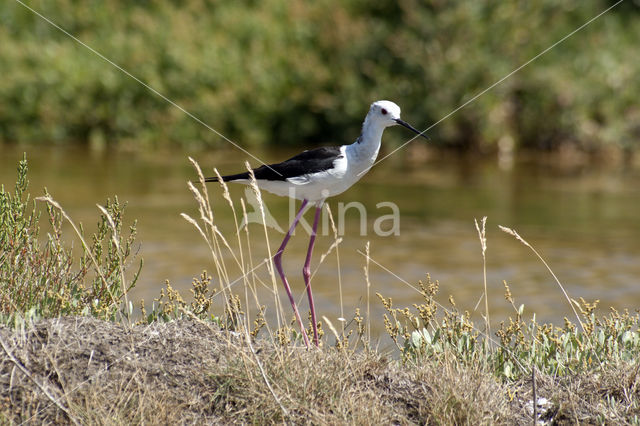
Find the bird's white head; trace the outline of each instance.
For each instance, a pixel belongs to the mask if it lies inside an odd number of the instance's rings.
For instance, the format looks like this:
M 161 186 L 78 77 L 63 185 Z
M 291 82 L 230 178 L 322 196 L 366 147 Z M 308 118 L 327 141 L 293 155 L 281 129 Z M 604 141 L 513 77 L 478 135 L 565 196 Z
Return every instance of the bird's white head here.
M 396 125 L 401 125 L 409 129 L 428 140 L 429 138 L 421 132 L 401 119 L 400 114 L 401 111 L 399 106 L 393 102 L 385 100 L 381 100 L 373 103 L 371 106 L 366 118 L 365 123 L 368 121 L 372 124 L 383 127 L 384 128 Z
M 401 111 L 399 106 L 393 102 L 385 100 L 380 100 L 372 103 L 367 117 L 377 124 L 387 127 L 393 126 L 399 124 L 395 121 L 400 118 Z

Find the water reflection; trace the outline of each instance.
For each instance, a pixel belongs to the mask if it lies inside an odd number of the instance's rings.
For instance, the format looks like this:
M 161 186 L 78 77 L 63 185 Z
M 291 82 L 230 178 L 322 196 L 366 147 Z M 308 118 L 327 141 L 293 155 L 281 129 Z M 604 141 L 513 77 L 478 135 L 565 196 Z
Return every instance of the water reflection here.
M 539 320 L 560 321 L 571 312 L 551 276 L 529 249 L 497 228 L 498 224 L 513 227 L 543 255 L 574 298 L 601 299 L 601 306 L 636 309 L 640 303 L 638 280 L 640 273 L 640 204 L 638 170 L 584 167 L 563 168 L 551 161 L 520 157 L 510 168 L 500 170 L 495 161 L 480 161 L 472 156 L 465 158 L 428 152 L 424 161 L 412 162 L 400 155 L 390 157 L 351 189 L 330 202 L 333 207 L 338 202 L 360 201 L 368 208 L 368 231 L 381 212 L 375 204 L 391 200 L 398 205 L 401 214 L 400 235 L 381 238 L 372 234 L 361 237 L 356 209 L 347 211 L 344 241 L 339 247 L 339 272 L 335 252 L 328 255 L 312 280 L 319 313 L 335 321 L 341 314 L 338 280 L 342 283 L 344 317 L 351 317 L 356 307 L 366 310 L 367 292 L 363 271 L 365 259 L 361 253 L 367 241 L 371 242 L 370 293 L 374 334 L 382 332 L 382 308 L 375 295 L 376 291 L 393 298 L 395 307 L 419 303 L 419 295 L 403 281 L 413 285 L 427 273 L 440 282 L 440 301 L 446 304 L 448 295 L 453 295 L 459 308 L 472 311 L 482 294 L 482 257 L 473 219 L 488 216 L 487 241 L 487 264 L 492 320 L 499 321 L 512 310 L 503 297 L 503 279 L 508 282 L 517 304 L 524 303 L 529 314 L 535 311 Z M 15 167 L 24 150 L 29 154 L 31 195 L 39 195 L 45 186 L 75 220 L 83 222 L 89 232 L 99 216 L 95 205 L 116 194 L 128 204 L 127 218 L 138 218 L 140 253 L 146 263 L 132 299 L 154 300 L 166 279 L 187 295 L 192 276 L 213 268 L 207 247 L 192 226 L 178 216 L 182 211 L 197 217 L 197 209 L 185 183 L 195 175 L 184 152 L 92 152 L 74 148 L 1 148 L 0 182 L 10 189 L 15 181 Z M 292 240 L 284 256 L 285 268 L 306 312 L 301 270 L 308 239 L 299 234 Z M 214 164 L 224 173 L 238 170 L 246 158 L 232 151 L 191 154 L 210 171 Z M 217 207 L 217 222 L 226 234 L 235 240 L 233 220 L 216 185 L 210 186 L 210 196 Z M 289 200 L 265 194 L 270 211 L 283 229 L 288 228 Z M 262 227 L 250 224 L 253 263 L 257 265 L 268 255 Z M 263 268 L 258 268 L 257 286 L 261 302 L 272 310 L 271 286 Z M 319 239 L 312 270 L 334 239 L 322 235 Z M 256 154 L 271 162 L 286 158 L 291 152 L 264 151 Z M 272 230 L 269 238 L 272 250 L 283 236 Z M 234 186 L 231 194 L 237 199 L 243 195 L 243 187 Z M 236 289 L 245 298 L 241 282 Z

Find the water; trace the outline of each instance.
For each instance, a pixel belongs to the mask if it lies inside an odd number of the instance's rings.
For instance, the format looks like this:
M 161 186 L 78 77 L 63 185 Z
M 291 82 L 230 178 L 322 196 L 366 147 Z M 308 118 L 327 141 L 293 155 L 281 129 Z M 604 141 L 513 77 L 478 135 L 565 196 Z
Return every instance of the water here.
M 374 293 L 393 298 L 396 308 L 421 302 L 413 287 L 428 273 L 440 282 L 439 301 L 446 306 L 449 294 L 455 298 L 458 308 L 473 311 L 483 292 L 482 256 L 474 220 L 487 216 L 487 268 L 490 313 L 494 323 L 504 319 L 514 310 L 504 299 L 503 279 L 508 282 L 517 304 L 526 304 L 525 316 L 535 312 L 539 321 L 561 322 L 564 316 L 572 317 L 568 304 L 547 269 L 528 248 L 497 228 L 498 224 L 514 228 L 541 253 L 573 298 L 600 299 L 603 312 L 609 307 L 634 310 L 640 305 L 640 171 L 633 168 L 592 167 L 577 163 L 570 167 L 560 166 L 558 159 L 520 158 L 510 167 L 499 168 L 497 162 L 430 153 L 420 160 L 410 161 L 422 153 L 405 151 L 381 163 L 350 190 L 330 201 L 336 215 L 338 202 L 362 201 L 368 213 L 365 236 L 360 235 L 358 212 L 352 208 L 345 213 L 345 234 L 339 247 L 340 269 L 334 252 L 327 256 L 312 280 L 319 315 L 325 315 L 336 324 L 341 314 L 349 320 L 358 306 L 365 313 L 369 294 L 373 336 L 384 333 L 381 319 L 383 308 Z M 191 279 L 205 270 L 214 271 L 208 248 L 193 227 L 179 216 L 183 211 L 197 218 L 197 207 L 185 183 L 196 176 L 184 152 L 97 152 L 76 148 L 0 147 L 0 183 L 11 188 L 15 181 L 15 168 L 24 150 L 29 155 L 31 195 L 40 195 L 44 186 L 75 220 L 83 222 L 90 231 L 99 217 L 96 206 L 115 194 L 129 205 L 124 218 L 138 218 L 139 254 L 145 262 L 141 278 L 131 297 L 134 301 L 144 298 L 148 306 L 168 280 L 188 297 Z M 284 265 L 303 312 L 307 311 L 301 271 L 308 239 L 304 232 L 298 232 L 284 254 Z M 191 153 L 208 172 L 215 165 L 223 173 L 241 170 L 245 157 L 236 151 Z M 390 207 L 375 207 L 379 202 L 395 202 L 400 212 L 400 235 L 381 237 L 372 232 L 376 219 L 391 213 Z M 217 186 L 211 184 L 209 194 L 215 206 L 217 223 L 230 241 L 235 245 L 234 222 Z M 265 194 L 266 204 L 281 228 L 287 230 L 290 205 L 287 199 Z M 255 265 L 268 256 L 262 227 L 251 223 L 252 253 Z M 257 271 L 260 302 L 272 313 L 274 300 L 264 266 Z M 326 235 L 318 238 L 311 270 L 316 268 L 321 255 L 334 240 Z M 295 152 L 264 150 L 254 153 L 267 161 L 280 161 Z M 366 260 L 362 254 L 370 241 L 370 290 L 366 285 L 363 269 Z M 271 229 L 269 239 L 272 251 L 279 245 L 283 235 Z M 232 186 L 232 196 L 237 200 L 244 195 L 244 187 Z M 482 303 L 474 314 L 475 321 L 481 321 Z M 240 276 L 239 269 L 230 267 L 230 276 Z M 341 313 L 338 277 L 343 288 Z M 290 313 L 283 290 L 280 301 Z M 242 282 L 234 288 L 244 297 Z M 305 216 L 311 222 L 312 212 Z

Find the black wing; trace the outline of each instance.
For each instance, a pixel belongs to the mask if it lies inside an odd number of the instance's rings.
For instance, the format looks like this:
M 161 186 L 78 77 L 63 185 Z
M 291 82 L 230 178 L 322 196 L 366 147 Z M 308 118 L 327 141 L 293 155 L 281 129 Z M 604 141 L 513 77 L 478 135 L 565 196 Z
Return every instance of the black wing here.
M 253 170 L 257 180 L 283 181 L 288 178 L 321 172 L 333 168 L 335 160 L 343 157 L 340 147 L 322 147 L 303 152 L 283 162 L 266 166 L 264 165 Z M 235 174 L 222 177 L 225 182 L 244 179 L 249 179 L 249 172 Z M 206 182 L 214 182 L 218 181 L 217 177 L 210 177 L 205 179 Z

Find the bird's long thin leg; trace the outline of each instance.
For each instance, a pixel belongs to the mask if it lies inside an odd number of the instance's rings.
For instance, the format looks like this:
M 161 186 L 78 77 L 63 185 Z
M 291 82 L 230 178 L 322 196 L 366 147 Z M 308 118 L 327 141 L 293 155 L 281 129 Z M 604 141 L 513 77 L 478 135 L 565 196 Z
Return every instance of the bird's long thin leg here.
M 284 273 L 282 266 L 282 260 L 281 260 L 283 252 L 293 232 L 301 217 L 308 202 L 306 199 L 302 201 L 301 207 L 283 241 L 274 257 L 274 262 L 283 283 L 296 318 L 301 330 L 302 335 L 306 346 L 309 347 L 309 340 L 305 330 L 305 327 L 302 321 L 289 285 Z
M 315 217 L 309 243 L 309 245 L 305 263 L 303 269 L 303 274 L 308 297 L 314 336 L 314 342 L 317 347 L 319 343 L 315 309 L 310 282 L 310 263 L 315 242 L 319 220 L 322 209 L 322 203 L 316 206 Z

